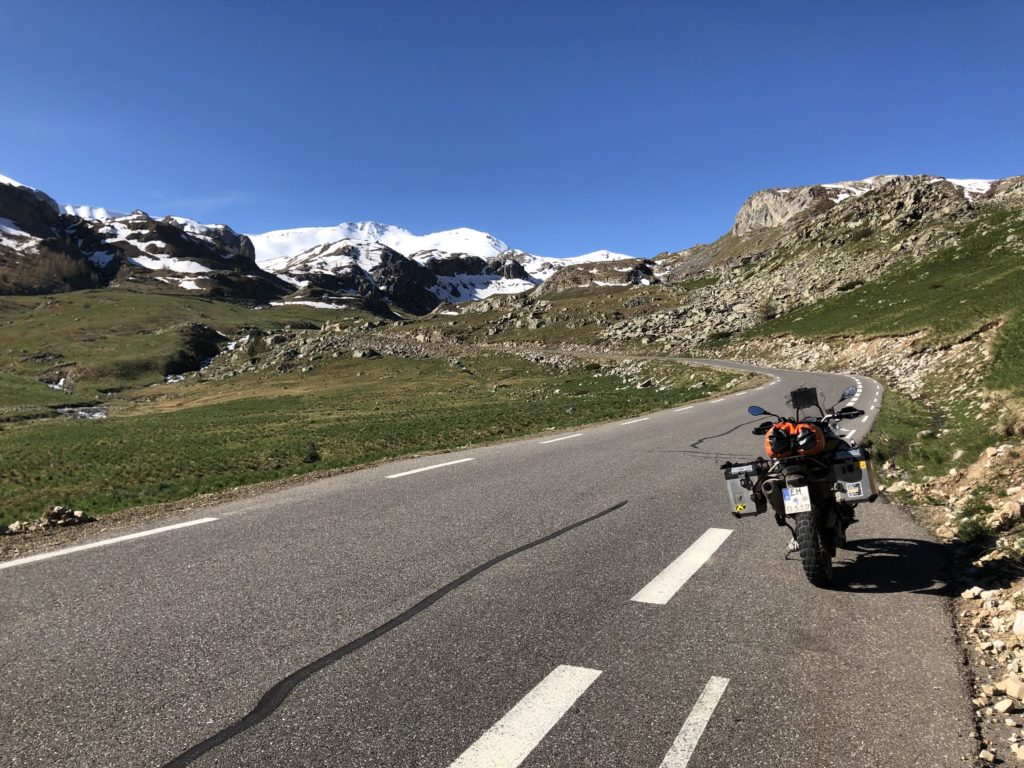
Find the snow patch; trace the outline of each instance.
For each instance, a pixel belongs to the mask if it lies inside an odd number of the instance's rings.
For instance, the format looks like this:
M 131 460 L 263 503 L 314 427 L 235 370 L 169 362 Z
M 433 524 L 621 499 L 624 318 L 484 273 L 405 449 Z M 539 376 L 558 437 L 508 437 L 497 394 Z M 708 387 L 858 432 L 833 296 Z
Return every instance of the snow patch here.
M 24 231 L 13 221 L 9 219 L 0 217 L 0 245 L 23 252 L 34 251 L 42 240 Z
M 348 308 L 339 305 L 330 303 L 306 300 L 295 300 L 293 301 L 274 301 L 270 302 L 272 306 L 290 306 L 299 305 L 322 309 L 330 309 L 335 310 Z M 343 300 L 351 300 L 355 298 L 354 296 L 339 296 L 338 299 Z
M 98 221 L 108 221 L 119 218 L 124 218 L 127 214 L 111 211 L 103 207 L 92 206 L 88 205 L 73 205 L 65 204 L 62 208 L 63 212 L 70 216 L 75 216 L 84 219 Z
M 198 263 L 186 260 L 173 258 L 165 255 L 155 254 L 147 256 L 141 255 L 128 257 L 128 262 L 152 270 L 164 270 L 178 273 L 199 274 L 212 271 L 210 268 Z
M 945 180 L 964 190 L 965 196 L 970 200 L 987 193 L 995 182 L 995 180 L 975 179 L 957 179 L 947 178 Z
M 11 219 L 0 217 L 0 234 L 17 237 L 36 239 L 34 236 L 23 230 Z
M 508 294 L 521 293 L 535 287 L 536 283 L 518 278 L 506 278 L 499 275 L 458 275 L 456 276 L 437 276 L 437 284 L 430 289 L 440 300 L 453 304 L 482 299 L 498 294 Z
M 168 276 L 156 276 L 156 279 L 168 284 L 187 290 L 204 290 L 195 280 Z

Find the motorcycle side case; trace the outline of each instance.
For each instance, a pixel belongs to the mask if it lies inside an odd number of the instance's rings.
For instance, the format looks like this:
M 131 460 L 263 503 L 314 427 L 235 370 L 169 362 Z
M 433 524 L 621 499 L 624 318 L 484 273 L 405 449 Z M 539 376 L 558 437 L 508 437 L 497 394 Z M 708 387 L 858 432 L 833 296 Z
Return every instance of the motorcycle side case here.
M 873 502 L 877 497 L 879 491 L 869 451 L 861 446 L 845 450 L 836 451 L 832 460 L 832 471 L 836 498 L 841 501 L 856 502 L 866 501 Z
M 730 507 L 730 512 L 735 516 L 763 513 L 766 509 L 766 502 L 764 496 L 759 492 L 755 492 L 755 488 L 760 478 L 760 470 L 758 465 L 754 463 L 727 465 L 723 467 Z

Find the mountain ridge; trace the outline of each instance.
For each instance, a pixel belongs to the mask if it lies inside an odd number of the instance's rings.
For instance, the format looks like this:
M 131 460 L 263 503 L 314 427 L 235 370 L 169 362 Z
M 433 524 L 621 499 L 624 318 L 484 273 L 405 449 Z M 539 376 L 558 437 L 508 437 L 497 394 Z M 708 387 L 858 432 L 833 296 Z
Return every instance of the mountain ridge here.
M 158 283 L 223 299 L 259 302 L 278 301 L 312 301 L 322 307 L 349 307 L 355 298 L 372 311 L 391 317 L 392 308 L 415 314 L 428 313 L 443 303 L 455 303 L 532 290 L 563 268 L 630 257 L 602 250 L 566 259 L 547 259 L 512 248 L 491 234 L 464 227 L 419 236 L 402 227 L 371 221 L 344 223 L 331 227 L 306 227 L 245 235 L 224 224 L 205 224 L 179 215 L 155 219 L 139 209 L 125 215 L 92 205 L 60 205 L 45 193 L 4 176 L 0 178 L 0 267 L 6 267 L 6 280 L 0 280 L 1 293 L 34 293 L 93 287 L 128 281 Z

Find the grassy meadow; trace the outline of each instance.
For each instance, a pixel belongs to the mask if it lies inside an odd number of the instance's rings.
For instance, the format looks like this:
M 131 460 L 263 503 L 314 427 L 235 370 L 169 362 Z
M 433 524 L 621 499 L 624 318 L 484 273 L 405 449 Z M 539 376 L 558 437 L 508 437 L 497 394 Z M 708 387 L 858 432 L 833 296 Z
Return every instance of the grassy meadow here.
M 569 372 L 509 354 L 466 353 L 456 365 L 446 359 L 340 358 L 327 360 L 308 372 L 256 372 L 219 380 L 188 378 L 182 382 L 122 390 L 109 401 L 110 417 L 101 420 L 43 419 L 0 422 L 0 523 L 37 516 L 54 503 L 73 506 L 95 514 L 314 471 L 353 467 L 388 458 L 477 444 L 638 414 L 711 394 L 734 378 L 733 374 L 661 363 L 649 363 L 649 374 L 661 385 L 639 388 L 593 362 L 576 364 Z
M 324 311 L 305 306 L 271 307 L 255 310 L 242 305 L 181 294 L 156 292 L 153 288 L 127 289 L 108 288 L 39 296 L 0 296 L 0 419 L 5 408 L 35 404 L 58 404 L 87 401 L 104 392 L 160 382 L 186 348 L 183 334 L 191 323 L 204 324 L 228 336 L 237 335 L 242 328 L 253 327 L 267 330 L 284 326 L 317 327 L 326 319 Z M 71 396 L 46 395 L 38 379 L 48 374 L 57 375 L 66 371 L 73 382 Z M 331 321 L 349 317 L 351 322 L 364 322 L 372 316 L 359 310 L 332 312 Z

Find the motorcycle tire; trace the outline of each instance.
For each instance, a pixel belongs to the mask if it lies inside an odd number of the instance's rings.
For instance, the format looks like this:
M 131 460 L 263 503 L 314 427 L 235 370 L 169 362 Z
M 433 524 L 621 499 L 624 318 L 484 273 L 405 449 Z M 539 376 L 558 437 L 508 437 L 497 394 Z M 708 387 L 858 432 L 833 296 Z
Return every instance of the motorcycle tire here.
M 830 583 L 833 575 L 832 560 L 822 539 L 822 535 L 816 523 L 814 511 L 809 511 L 796 514 L 795 529 L 802 566 L 806 577 L 812 585 L 823 587 Z

